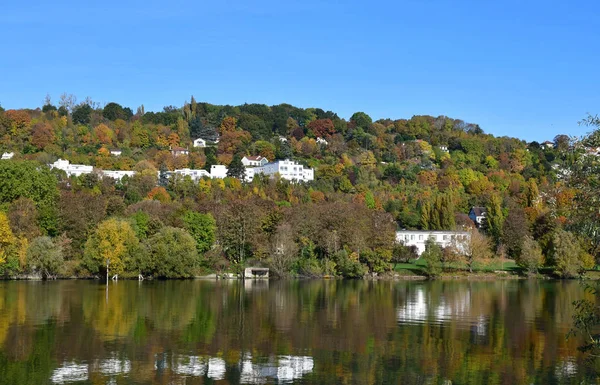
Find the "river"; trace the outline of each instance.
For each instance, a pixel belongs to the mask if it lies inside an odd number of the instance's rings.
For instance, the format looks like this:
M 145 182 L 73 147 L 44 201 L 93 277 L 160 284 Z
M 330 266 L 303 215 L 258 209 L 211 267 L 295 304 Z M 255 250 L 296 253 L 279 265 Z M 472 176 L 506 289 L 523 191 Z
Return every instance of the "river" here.
M 94 281 L 0 282 L 0 384 L 251 384 L 276 383 L 329 384 L 577 384 L 590 374 L 577 350 L 578 340 L 565 338 L 571 324 L 572 302 L 587 295 L 577 282 L 532 280 L 400 282 L 342 281 L 118 281 L 107 286 Z

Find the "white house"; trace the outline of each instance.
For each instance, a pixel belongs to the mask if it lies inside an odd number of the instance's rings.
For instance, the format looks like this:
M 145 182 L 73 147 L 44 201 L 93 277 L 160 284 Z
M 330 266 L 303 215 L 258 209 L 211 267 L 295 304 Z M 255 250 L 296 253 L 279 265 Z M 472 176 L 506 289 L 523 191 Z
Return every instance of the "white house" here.
M 227 176 L 227 172 L 228 170 L 226 166 L 222 165 L 212 165 L 211 168 L 210 174 L 211 178 L 217 178 L 222 179 L 226 177 Z
M 175 156 L 188 155 L 189 153 L 189 152 L 186 148 L 178 147 L 173 147 L 171 150 L 172 155 Z
M 198 138 L 193 141 L 193 147 L 204 148 L 206 147 L 206 140 L 202 139 L 203 138 Z
M 318 137 L 316 140 L 316 142 L 317 144 L 327 146 L 328 144 L 327 140 L 323 139 L 325 138 Z
M 441 151 L 446 153 L 449 152 L 448 147 L 444 145 L 440 145 L 442 146 L 439 146 L 439 148 Z
M 244 156 L 241 161 L 243 165 L 247 167 L 252 166 L 263 166 L 269 162 L 267 158 L 260 156 Z
M 183 169 L 178 169 L 173 171 L 172 174 L 175 174 L 180 175 L 184 177 L 186 176 L 190 176 L 192 180 L 196 182 L 198 181 L 203 177 L 211 177 L 211 173 L 210 175 L 206 170 L 200 169 L 193 169 L 185 168 Z
M 280 142 L 287 142 L 288 140 L 288 139 L 282 136 L 279 136 L 278 138 Z
M 549 141 L 546 141 L 541 144 L 541 146 L 542 148 L 547 149 L 553 149 L 555 146 L 553 142 Z
M 59 159 L 49 166 L 52 168 L 56 168 L 62 170 L 66 172 L 67 176 L 79 176 L 83 174 L 88 174 L 93 172 L 93 166 L 82 165 L 78 164 L 72 164 L 67 160 Z
M 477 226 L 478 227 L 482 226 L 485 218 L 486 218 L 486 208 L 484 207 L 472 207 L 469 213 L 469 217 Z
M 113 156 L 121 156 L 122 152 L 121 150 L 117 149 L 112 149 L 114 150 L 110 150 L 110 154 Z
M 396 240 L 402 243 L 406 246 L 415 246 L 417 250 L 417 254 L 420 256 L 425 250 L 425 242 L 430 238 L 438 245 L 443 248 L 453 245 L 456 245 L 459 250 L 463 249 L 470 238 L 470 233 L 462 231 L 419 231 L 403 230 L 396 232 Z
M 109 170 L 102 170 L 101 173 L 103 176 L 112 178 L 116 180 L 120 180 L 125 176 L 131 177 L 135 175 L 135 171 L 129 171 Z
M 3 153 L 1 159 L 2 160 L 9 160 L 13 158 L 14 157 L 14 153 L 12 152 L 8 152 L 10 153 Z
M 277 173 L 284 179 L 297 182 L 314 180 L 314 171 L 309 168 L 304 168 L 304 166 L 288 159 L 284 160 L 279 160 L 259 167 L 255 167 L 254 171 L 255 175 L 261 173 L 265 175 L 272 176 Z

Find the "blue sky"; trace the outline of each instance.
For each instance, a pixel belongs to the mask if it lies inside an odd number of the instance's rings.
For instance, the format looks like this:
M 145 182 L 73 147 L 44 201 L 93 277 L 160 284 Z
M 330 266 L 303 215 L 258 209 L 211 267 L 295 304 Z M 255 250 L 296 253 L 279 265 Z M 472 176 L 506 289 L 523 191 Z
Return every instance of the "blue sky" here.
M 401 1 L 229 0 L 208 2 L 158 1 L 55 1 L 4 2 L 0 16 L 1 56 L 0 63 L 0 102 L 4 108 L 40 107 L 47 93 L 56 101 L 62 92 L 75 94 L 81 101 L 87 96 L 100 103 L 116 102 L 134 109 L 143 103 L 147 110 L 159 110 L 166 105 L 181 105 L 193 94 L 197 100 L 220 104 L 264 103 L 269 104 L 289 103 L 302 107 L 319 107 L 349 118 L 355 111 L 364 111 L 374 118 L 408 118 L 416 114 L 445 115 L 478 124 L 488 133 L 542 141 L 561 133 L 580 135 L 589 130 L 576 124 L 589 113 L 600 113 L 600 20 L 600 1 L 507 0 L 503 1 L 425 0 Z

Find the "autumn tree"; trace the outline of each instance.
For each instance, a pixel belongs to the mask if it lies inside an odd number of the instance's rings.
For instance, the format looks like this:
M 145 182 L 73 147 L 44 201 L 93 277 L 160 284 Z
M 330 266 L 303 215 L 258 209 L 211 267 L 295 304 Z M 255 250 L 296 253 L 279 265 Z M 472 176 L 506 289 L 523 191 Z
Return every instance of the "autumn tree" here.
M 194 276 L 195 270 L 198 266 L 199 261 L 196 249 L 196 243 L 192 236 L 182 229 L 171 227 L 164 227 L 157 233 L 148 239 L 147 246 L 149 251 L 150 259 L 151 272 L 153 276 L 161 278 L 188 278 Z
M 523 243 L 521 255 L 519 257 L 516 261 L 518 265 L 524 269 L 529 274 L 534 274 L 538 272 L 539 268 L 543 266 L 544 258 L 540 245 L 530 236 L 525 236 Z
M 576 236 L 570 232 L 563 230 L 557 230 L 554 235 L 553 242 L 553 246 L 551 256 L 555 266 L 555 273 L 562 277 L 569 278 L 576 277 L 584 273 L 586 269 L 591 269 L 594 265 L 594 259 L 582 248 L 580 243 Z
M 37 272 L 47 279 L 54 278 L 59 274 L 63 266 L 63 251 L 60 243 L 55 243 L 50 237 L 44 236 L 33 239 L 27 250 L 27 267 L 33 272 Z
M 426 264 L 425 270 L 426 274 L 430 277 L 434 277 L 439 276 L 442 272 L 442 257 L 443 255 L 441 247 L 432 239 L 430 238 L 425 241 L 425 250 L 420 256 L 425 260 Z
M 99 224 L 96 230 L 89 238 L 85 245 L 84 258 L 84 264 L 91 273 L 95 274 L 104 272 L 108 275 L 112 274 L 117 275 L 126 272 L 131 272 L 136 270 L 136 261 L 140 252 L 139 241 L 129 222 L 119 219 L 106 219 Z

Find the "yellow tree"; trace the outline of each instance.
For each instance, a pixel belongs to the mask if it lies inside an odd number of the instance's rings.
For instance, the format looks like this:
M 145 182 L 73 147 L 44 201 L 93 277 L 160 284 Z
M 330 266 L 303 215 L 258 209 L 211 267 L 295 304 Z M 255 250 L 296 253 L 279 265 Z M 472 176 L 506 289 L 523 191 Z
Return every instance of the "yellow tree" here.
M 113 218 L 104 221 L 99 224 L 96 230 L 90 237 L 86 243 L 84 255 L 84 262 L 89 271 L 93 273 L 104 271 L 108 274 L 120 274 L 126 271 L 132 271 L 136 270 L 140 250 L 139 245 L 139 241 L 129 222 L 122 220 Z
M 2 270 L 8 259 L 14 253 L 14 249 L 17 242 L 17 240 L 12 231 L 10 227 L 8 217 L 4 212 L 0 212 L 0 271 Z

